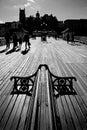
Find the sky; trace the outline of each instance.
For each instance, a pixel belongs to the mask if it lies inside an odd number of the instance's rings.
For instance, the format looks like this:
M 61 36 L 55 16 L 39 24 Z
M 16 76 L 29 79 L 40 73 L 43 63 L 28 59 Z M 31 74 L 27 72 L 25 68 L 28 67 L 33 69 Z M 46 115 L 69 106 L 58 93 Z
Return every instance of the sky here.
M 43 16 L 45 14 L 53 14 L 53 16 L 56 16 L 59 21 L 63 21 L 67 19 L 87 19 L 87 0 L 0 0 L 0 23 L 4 22 L 13 21 L 18 21 L 19 19 L 19 8 L 25 8 L 26 15 L 27 17 L 31 15 L 35 16 L 36 12 L 39 11 L 41 16 Z

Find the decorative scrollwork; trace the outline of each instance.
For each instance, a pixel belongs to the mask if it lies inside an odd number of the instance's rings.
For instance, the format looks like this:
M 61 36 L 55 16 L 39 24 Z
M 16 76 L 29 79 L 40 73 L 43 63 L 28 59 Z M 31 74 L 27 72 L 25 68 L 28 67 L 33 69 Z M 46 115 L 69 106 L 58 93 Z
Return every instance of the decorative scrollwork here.
M 60 96 L 65 95 L 73 95 L 77 94 L 74 88 L 73 87 L 73 80 L 77 81 L 76 80 L 76 78 L 74 77 L 60 77 L 54 76 L 52 73 L 51 75 L 51 79 L 53 91 L 55 96 L 58 97 L 59 97 L 60 94 Z
M 50 75 L 50 79 L 52 80 L 50 80 L 54 94 L 54 96 L 59 97 L 60 94 L 60 96 L 65 95 L 72 95 L 76 94 L 76 92 L 74 88 L 73 87 L 73 80 L 77 81 L 76 80 L 76 78 L 74 77 L 59 77 L 54 75 L 50 72 L 49 68 L 46 64 L 43 64 L 39 65 L 39 66 L 37 70 L 32 76 L 26 77 L 17 77 L 15 76 L 11 77 L 11 80 L 14 79 L 14 87 L 12 93 L 13 94 L 26 94 L 30 96 L 32 95 L 32 92 L 35 81 L 35 79 L 37 76 L 38 70 L 42 68 L 42 66 L 46 67 L 44 68 L 48 70 L 48 74 Z
M 15 76 L 11 77 L 11 80 L 14 79 L 14 87 L 12 92 L 10 93 L 13 94 L 27 94 L 29 96 L 33 95 L 32 94 L 32 92 L 35 80 L 36 76 L 37 71 L 34 75 L 27 77 L 17 77 Z

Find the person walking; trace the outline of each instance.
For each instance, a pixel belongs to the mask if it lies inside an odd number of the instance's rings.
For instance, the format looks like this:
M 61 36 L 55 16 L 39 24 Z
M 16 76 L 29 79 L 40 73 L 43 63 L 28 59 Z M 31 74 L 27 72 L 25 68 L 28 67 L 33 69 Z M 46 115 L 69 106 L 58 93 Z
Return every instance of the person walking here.
M 6 49 L 7 51 L 10 47 L 10 33 L 8 31 L 5 35 L 6 45 Z
M 69 33 L 67 33 L 67 43 L 69 43 L 69 37 L 70 39 L 69 34 Z
M 30 49 L 30 45 L 31 45 L 29 41 L 29 34 L 28 33 L 24 35 L 25 46 L 25 50 L 26 50 Z M 27 47 L 28 45 L 28 49 Z
M 16 50 L 17 46 L 17 36 L 15 32 L 13 35 L 13 50 Z
M 72 39 L 72 43 L 74 43 L 74 33 L 72 32 L 71 37 Z
M 19 48 L 21 51 L 22 41 L 22 37 L 20 35 L 19 40 Z

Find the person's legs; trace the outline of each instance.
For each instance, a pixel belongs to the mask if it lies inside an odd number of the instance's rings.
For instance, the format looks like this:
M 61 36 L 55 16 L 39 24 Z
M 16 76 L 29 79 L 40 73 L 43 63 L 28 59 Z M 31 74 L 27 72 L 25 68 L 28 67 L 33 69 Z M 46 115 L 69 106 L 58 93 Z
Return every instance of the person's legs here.
M 27 50 L 27 42 L 25 42 L 25 50 Z
M 9 41 L 6 41 L 6 50 L 8 50 L 10 46 L 9 43 L 10 45 Z
M 6 46 L 6 50 L 10 49 L 9 48 L 9 43 L 7 41 Z
M 29 41 L 28 44 L 29 49 L 30 49 L 30 45 L 31 45 Z
M 8 50 L 8 43 L 6 41 L 6 50 Z
M 8 48 L 10 48 L 10 42 L 8 42 Z
M 19 48 L 21 51 L 21 45 L 23 44 L 19 43 Z
M 13 44 L 13 48 L 15 51 L 16 47 L 16 42 L 14 42 Z
M 13 43 L 13 51 L 15 48 L 15 43 Z
M 16 42 L 15 47 L 17 50 L 18 46 L 18 43 Z

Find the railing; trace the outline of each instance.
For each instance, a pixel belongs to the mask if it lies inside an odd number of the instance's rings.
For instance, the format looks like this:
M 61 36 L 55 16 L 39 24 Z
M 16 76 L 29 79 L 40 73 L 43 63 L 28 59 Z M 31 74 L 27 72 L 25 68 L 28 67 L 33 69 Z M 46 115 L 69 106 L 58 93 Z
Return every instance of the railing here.
M 87 37 L 85 36 L 75 36 L 75 41 L 85 44 L 87 44 Z

